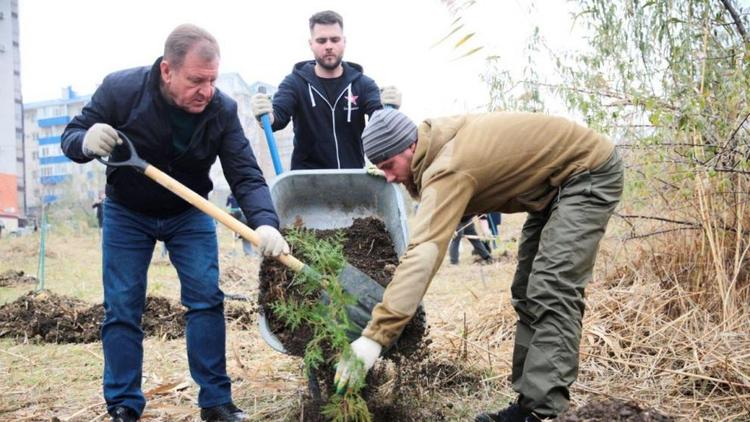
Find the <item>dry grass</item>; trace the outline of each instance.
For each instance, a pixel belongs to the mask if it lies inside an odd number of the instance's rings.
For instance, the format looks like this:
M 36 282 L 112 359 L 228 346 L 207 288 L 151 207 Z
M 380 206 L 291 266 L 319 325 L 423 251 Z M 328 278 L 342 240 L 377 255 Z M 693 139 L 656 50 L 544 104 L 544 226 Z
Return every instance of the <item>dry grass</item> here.
M 580 376 L 573 388 L 573 405 L 607 397 L 630 399 L 686 420 L 748 420 L 750 416 L 750 343 L 747 306 L 740 306 L 731 318 L 717 318 L 717 308 L 696 304 L 697 293 L 668 281 L 665 258 L 686 263 L 685 259 L 652 254 L 655 246 L 674 252 L 690 244 L 690 240 L 673 238 L 662 246 L 643 241 L 622 243 L 619 238 L 624 230 L 616 219 L 601 250 L 594 282 L 588 290 L 588 310 L 585 318 Z M 438 406 L 449 420 L 469 420 L 477 411 L 502 407 L 513 397 L 509 382 L 515 315 L 510 303 L 509 288 L 515 264 L 515 243 L 524 215 L 503 216 L 502 236 L 510 254 L 489 267 L 472 264 L 466 243 L 460 266 L 449 266 L 446 258 L 424 301 L 431 329 L 434 359 L 451 361 L 468 373 L 481 375 L 482 381 L 475 386 L 441 390 L 437 396 L 425 396 L 421 406 Z M 0 341 L 0 421 L 41 420 L 106 421 L 100 387 L 102 364 L 100 345 L 32 345 Z M 246 330 L 230 322 L 228 329 L 228 370 L 232 378 L 234 399 L 256 421 L 294 420 L 306 386 L 299 359 L 278 354 L 265 345 L 256 330 Z M 198 420 L 197 390 L 188 373 L 183 340 L 146 340 L 143 387 L 150 397 L 144 420 Z M 91 233 L 60 238 L 50 236 L 50 250 L 57 254 L 48 258 L 48 289 L 94 302 L 101 301 L 98 237 L 92 229 Z M 242 248 L 224 229 L 219 230 L 224 291 L 256 298 L 258 260 L 239 256 Z M 36 247 L 33 238 L 0 241 L 0 272 L 13 268 L 36 274 Z M 173 268 L 163 263 L 151 266 L 149 292 L 176 299 L 179 291 Z M 8 302 L 29 289 L 25 287 L 0 288 L 0 302 Z
M 0 376 L 4 381 L 0 386 L 0 421 L 35 420 L 92 421 L 107 420 L 101 390 L 102 353 L 100 343 L 77 345 L 17 344 L 8 340 L 0 340 Z M 255 329 L 249 331 L 231 322 L 228 327 L 228 371 L 233 380 L 234 400 L 255 420 L 295 420 L 306 385 L 302 372 L 301 360 L 278 354 L 265 344 Z M 462 317 L 455 319 L 465 312 L 469 325 L 484 317 L 474 313 L 478 302 L 502 300 L 501 290 L 506 291 L 513 265 L 510 256 L 491 266 L 472 265 L 468 242 L 464 247 L 461 265 L 444 267 L 436 278 L 425 302 L 435 341 L 435 357 L 460 358 L 466 365 L 466 372 L 489 373 L 487 367 L 471 364 L 472 357 L 461 351 L 459 345 L 463 329 Z M 143 389 L 150 398 L 144 416 L 145 420 L 198 420 L 197 388 L 189 376 L 183 340 L 146 339 L 145 346 Z M 52 232 L 48 238 L 46 287 L 56 293 L 76 297 L 94 303 L 102 301 L 99 233 L 92 228 L 62 235 Z M 256 299 L 259 259 L 241 257 L 241 243 L 233 241 L 228 231 L 220 228 L 222 286 L 224 291 Z M 442 397 L 424 398 L 434 400 L 436 406 L 451 405 L 447 413 L 452 420 L 468 419 L 474 412 L 487 406 L 497 407 L 502 401 L 490 391 L 477 385 L 477 391 L 444 390 Z M 37 272 L 39 242 L 37 237 L 0 240 L 0 254 L 7 258 L 0 262 L 0 272 L 10 269 L 21 270 L 33 275 Z M 179 297 L 179 285 L 174 269 L 160 256 L 158 246 L 149 273 L 149 293 L 175 299 Z M 0 303 L 10 302 L 30 290 L 30 285 L 0 288 Z M 512 230 L 504 240 L 513 249 Z

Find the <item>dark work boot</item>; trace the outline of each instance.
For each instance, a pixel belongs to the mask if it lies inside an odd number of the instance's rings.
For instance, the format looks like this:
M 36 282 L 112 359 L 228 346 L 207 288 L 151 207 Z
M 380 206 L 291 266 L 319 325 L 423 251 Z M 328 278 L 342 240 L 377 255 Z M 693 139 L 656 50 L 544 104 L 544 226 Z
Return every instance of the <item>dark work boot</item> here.
M 248 420 L 248 416 L 240 409 L 231 402 L 226 404 L 208 408 L 201 408 L 201 420 L 211 422 L 242 422 Z
M 476 416 L 475 422 L 540 422 L 548 419 L 544 417 L 540 417 L 536 415 L 531 411 L 522 407 L 518 403 L 513 403 L 506 408 L 495 413 L 483 413 Z
M 137 413 L 133 410 L 127 407 L 122 406 L 118 406 L 113 409 L 110 413 L 112 422 L 134 422 L 138 421 L 139 417 Z

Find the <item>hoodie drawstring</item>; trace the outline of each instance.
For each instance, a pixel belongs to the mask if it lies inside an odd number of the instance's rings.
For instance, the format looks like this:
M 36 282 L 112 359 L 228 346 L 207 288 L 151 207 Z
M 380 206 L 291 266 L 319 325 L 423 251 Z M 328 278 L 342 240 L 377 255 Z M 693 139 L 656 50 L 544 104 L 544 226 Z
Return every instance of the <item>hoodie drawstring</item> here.
M 348 104 L 347 118 L 347 122 L 351 122 L 352 101 L 351 83 L 349 83 L 348 88 L 348 94 L 347 98 Z
M 308 84 L 308 88 L 309 94 L 311 101 L 312 107 L 316 107 L 316 102 L 315 102 L 311 84 L 309 82 Z

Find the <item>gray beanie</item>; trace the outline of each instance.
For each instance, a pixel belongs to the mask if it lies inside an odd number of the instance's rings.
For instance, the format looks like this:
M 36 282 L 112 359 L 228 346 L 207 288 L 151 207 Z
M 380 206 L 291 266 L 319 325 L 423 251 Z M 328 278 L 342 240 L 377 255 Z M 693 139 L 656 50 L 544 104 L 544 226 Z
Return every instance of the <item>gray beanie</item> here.
M 369 120 L 369 122 L 362 133 L 362 139 L 364 151 L 367 157 L 373 164 L 377 164 L 389 159 L 405 150 L 413 143 L 417 140 L 417 127 L 407 116 L 395 109 L 389 108 L 385 108 L 374 112 Z

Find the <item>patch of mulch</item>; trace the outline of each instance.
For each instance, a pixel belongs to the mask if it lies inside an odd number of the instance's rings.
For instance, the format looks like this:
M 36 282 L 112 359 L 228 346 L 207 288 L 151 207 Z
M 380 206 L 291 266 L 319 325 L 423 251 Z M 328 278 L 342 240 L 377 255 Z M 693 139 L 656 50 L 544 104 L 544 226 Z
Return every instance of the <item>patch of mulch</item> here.
M 104 309 L 102 304 L 92 305 L 79 299 L 63 296 L 47 291 L 30 292 L 14 301 L 0 307 L 0 337 L 12 338 L 19 342 L 66 343 L 88 343 L 100 341 L 101 323 L 104 317 Z M 142 320 L 142 328 L 146 337 L 157 337 L 167 340 L 184 337 L 184 306 L 165 298 L 148 296 Z M 254 319 L 256 307 L 236 306 L 225 306 L 225 318 L 249 327 Z
M 559 416 L 554 420 L 561 422 L 594 422 L 617 421 L 640 422 L 669 422 L 676 421 L 676 418 L 664 415 L 653 409 L 644 408 L 632 401 L 627 402 L 613 399 L 607 399 L 600 401 L 594 401 L 590 402 L 585 405 L 575 409 L 570 409 Z
M 36 277 L 29 275 L 25 275 L 24 271 L 18 270 L 8 270 L 1 274 L 0 275 L 0 287 L 6 287 L 13 286 L 21 284 L 36 284 L 38 281 Z
M 452 376 L 440 371 L 442 367 L 427 365 L 431 341 L 428 337 L 429 329 L 424 312 L 421 308 L 405 328 L 398 342 L 392 347 L 383 353 L 383 357 L 368 375 L 366 389 L 363 394 L 374 421 L 439 420 L 444 419 L 442 411 L 429 409 L 419 405 L 419 395 L 424 393 L 426 379 L 439 383 Z M 398 264 L 398 257 L 383 222 L 375 218 L 355 219 L 352 226 L 342 229 L 344 233 L 343 251 L 347 262 L 384 286 L 390 282 Z M 304 356 L 305 346 L 312 338 L 312 330 L 304 324 L 294 330 L 287 328 L 282 321 L 274 316 L 271 304 L 289 297 L 303 299 L 304 295 L 297 287 L 290 285 L 295 275 L 280 263 L 271 259 L 262 261 L 260 272 L 259 304 L 272 330 L 290 354 L 296 356 Z M 309 422 L 324 420 L 319 411 L 333 392 L 335 354 L 324 347 L 324 354 L 327 360 L 317 371 L 310 383 L 311 391 L 300 410 L 300 419 Z M 339 230 L 313 230 L 314 235 L 321 239 L 328 239 L 334 236 Z

